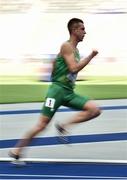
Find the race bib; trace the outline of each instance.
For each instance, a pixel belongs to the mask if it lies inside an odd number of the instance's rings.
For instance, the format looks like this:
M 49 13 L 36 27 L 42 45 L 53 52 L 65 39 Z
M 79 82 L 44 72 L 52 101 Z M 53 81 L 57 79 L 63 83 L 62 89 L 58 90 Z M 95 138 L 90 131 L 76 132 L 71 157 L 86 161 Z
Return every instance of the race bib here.
M 45 106 L 50 108 L 54 108 L 55 103 L 55 99 L 53 98 L 47 98 L 45 104 Z

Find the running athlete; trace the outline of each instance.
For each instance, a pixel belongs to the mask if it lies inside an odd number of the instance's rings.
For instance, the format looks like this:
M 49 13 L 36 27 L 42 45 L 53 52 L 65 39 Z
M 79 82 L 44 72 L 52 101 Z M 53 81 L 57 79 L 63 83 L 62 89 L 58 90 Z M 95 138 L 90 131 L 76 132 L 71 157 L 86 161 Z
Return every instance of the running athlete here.
M 70 36 L 69 40 L 63 43 L 60 49 L 60 51 L 55 60 L 52 75 L 52 84 L 49 88 L 42 110 L 43 113 L 41 115 L 38 123 L 32 129 L 28 131 L 22 139 L 16 144 L 14 149 L 9 152 L 9 155 L 15 159 L 15 160 L 19 160 L 23 148 L 29 144 L 33 138 L 46 128 L 46 127 L 51 120 L 53 116 L 57 110 L 61 105 L 69 107 L 76 109 L 81 110 L 81 111 L 77 113 L 77 115 L 68 121 L 68 122 L 60 124 L 56 124 L 56 127 L 59 133 L 63 135 L 63 137 L 66 132 L 66 129 L 73 124 L 84 122 L 92 119 L 100 115 L 100 111 L 99 107 L 87 97 L 78 95 L 74 91 L 75 84 L 77 73 L 83 69 L 98 53 L 98 51 L 97 50 L 93 50 L 89 55 L 82 60 L 80 62 L 80 57 L 79 52 L 77 48 L 78 43 L 82 41 L 86 33 L 84 25 L 84 22 L 80 19 L 76 18 L 72 18 L 68 23 L 68 29 Z M 63 140 L 67 140 L 63 138 L 63 139 Z

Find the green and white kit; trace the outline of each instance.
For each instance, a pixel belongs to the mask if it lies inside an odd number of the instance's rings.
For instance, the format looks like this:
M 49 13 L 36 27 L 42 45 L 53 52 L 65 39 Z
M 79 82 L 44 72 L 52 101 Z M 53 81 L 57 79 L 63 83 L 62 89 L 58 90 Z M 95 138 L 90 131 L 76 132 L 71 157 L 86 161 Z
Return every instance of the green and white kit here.
M 43 110 L 43 115 L 47 116 L 50 118 L 52 118 L 54 114 L 61 105 L 80 110 L 82 110 L 84 105 L 89 99 L 88 97 L 84 97 L 79 95 L 74 92 L 75 83 L 77 75 L 76 73 L 70 73 L 68 69 L 67 65 L 63 57 L 59 55 L 56 57 L 54 69 L 52 75 L 52 83 L 48 90 L 45 101 L 43 107 L 42 112 Z M 80 56 L 78 51 L 77 50 L 74 52 L 75 60 L 78 61 L 80 60 Z

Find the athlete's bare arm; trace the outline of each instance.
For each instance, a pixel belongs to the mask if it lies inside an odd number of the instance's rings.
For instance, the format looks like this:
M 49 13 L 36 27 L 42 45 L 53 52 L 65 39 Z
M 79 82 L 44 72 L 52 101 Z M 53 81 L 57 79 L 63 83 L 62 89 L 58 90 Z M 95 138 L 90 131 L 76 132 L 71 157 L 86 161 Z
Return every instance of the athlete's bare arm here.
M 62 45 L 60 53 L 64 58 L 68 66 L 70 72 L 75 73 L 79 72 L 81 70 L 90 62 L 92 58 L 96 56 L 98 53 L 98 51 L 97 50 L 93 50 L 90 54 L 81 61 L 79 62 L 76 61 L 74 55 L 74 50 L 72 46 L 69 42 L 66 42 Z

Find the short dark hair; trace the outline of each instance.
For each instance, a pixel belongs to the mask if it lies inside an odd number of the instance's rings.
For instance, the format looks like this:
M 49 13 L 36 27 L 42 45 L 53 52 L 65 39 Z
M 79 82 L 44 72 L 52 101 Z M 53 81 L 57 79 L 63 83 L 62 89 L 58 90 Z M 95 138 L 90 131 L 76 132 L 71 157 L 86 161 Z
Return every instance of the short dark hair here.
M 84 23 L 83 20 L 77 18 L 73 18 L 71 19 L 70 19 L 67 25 L 69 33 L 71 33 L 73 29 L 77 26 L 78 23 Z

